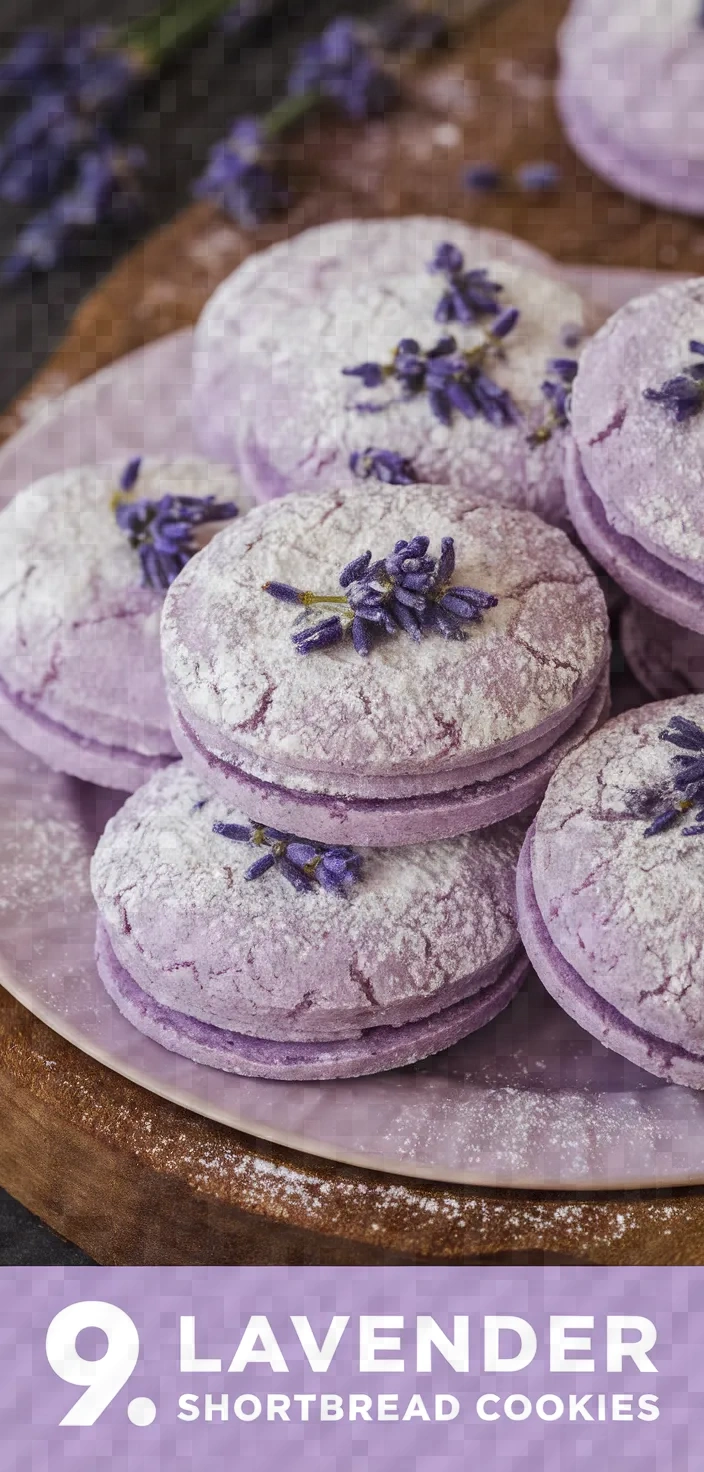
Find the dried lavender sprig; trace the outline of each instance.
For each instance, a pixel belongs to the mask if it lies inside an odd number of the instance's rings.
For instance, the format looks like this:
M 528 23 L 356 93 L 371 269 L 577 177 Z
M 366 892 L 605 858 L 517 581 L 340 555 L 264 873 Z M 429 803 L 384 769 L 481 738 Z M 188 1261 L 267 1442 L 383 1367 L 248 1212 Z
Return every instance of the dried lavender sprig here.
M 228 839 L 265 849 L 244 874 L 245 880 L 255 880 L 275 866 L 298 893 L 310 892 L 317 884 L 328 892 L 343 895 L 362 878 L 362 858 L 351 847 L 313 843 L 262 825 L 254 824 L 245 825 L 215 822 L 212 831 Z
M 400 386 L 405 400 L 426 392 L 432 413 L 440 422 L 450 427 L 455 410 L 470 420 L 479 417 L 498 427 L 516 423 L 520 415 L 509 392 L 498 385 L 485 370 L 492 357 L 501 355 L 503 341 L 515 328 L 520 316 L 518 309 L 511 307 L 498 314 L 491 328 L 482 329 L 482 338 L 473 349 L 459 350 L 454 336 L 442 337 L 430 350 L 423 350 L 415 339 L 402 339 L 397 345 L 389 364 L 366 362 L 342 370 L 343 375 L 360 378 L 366 388 L 375 388 L 390 380 L 395 380 Z M 364 401 L 354 404 L 356 411 L 380 410 L 388 405 Z
M 329 24 L 319 37 L 303 46 L 288 79 L 288 92 L 292 97 L 317 93 L 320 98 L 332 100 L 348 118 L 359 121 L 384 115 L 398 99 L 398 83 L 382 66 L 364 37 L 362 29 L 356 21 L 347 17 L 340 17 Z
M 114 132 L 125 121 L 127 105 L 136 88 L 158 72 L 171 57 L 189 43 L 226 8 L 227 0 L 175 0 L 143 20 L 119 28 L 108 25 L 85 25 L 62 31 L 29 31 L 0 66 L 0 88 L 28 96 L 28 108 L 16 118 L 0 145 L 0 197 L 16 205 L 45 208 L 25 225 L 1 271 L 7 284 L 30 272 L 48 272 L 74 251 L 81 239 L 103 224 L 113 228 L 132 218 L 141 204 L 135 176 L 143 164 L 142 151 L 118 146 Z
M 572 386 L 577 374 L 579 365 L 577 360 L 569 358 L 554 358 L 547 362 L 547 371 L 551 376 L 541 383 L 541 391 L 548 405 L 547 411 L 542 423 L 535 428 L 528 436 L 528 443 L 533 447 L 548 441 L 557 429 L 565 428 L 569 423 L 569 418 Z
M 391 636 L 403 631 L 415 642 L 419 642 L 425 632 L 436 631 L 448 639 L 466 639 L 464 624 L 481 623 L 484 612 L 498 604 L 497 596 L 472 587 L 451 585 L 455 564 L 454 538 L 442 538 L 440 558 L 428 557 L 429 537 L 420 535 L 411 539 L 398 541 L 388 556 L 373 562 L 371 551 L 366 551 L 348 563 L 340 572 L 339 584 L 345 591 L 342 596 L 317 594 L 274 581 L 263 585 L 263 590 L 280 601 L 300 604 L 307 608 L 314 604 L 342 605 L 340 611 L 291 636 L 295 650 L 303 655 L 340 644 L 349 632 L 356 651 L 365 658 L 371 652 L 374 631 Z
M 658 404 L 674 416 L 676 422 L 684 422 L 699 413 L 704 405 L 704 363 L 693 363 L 685 367 L 682 373 L 665 381 L 660 389 L 646 388 L 643 397 L 650 402 Z M 692 338 L 689 343 L 690 352 L 700 357 L 704 356 L 704 343 Z
M 206 170 L 194 187 L 196 197 L 210 199 L 245 229 L 251 229 L 282 212 L 290 201 L 290 192 L 281 172 L 277 142 L 308 114 L 320 108 L 326 100 L 332 100 L 347 116 L 357 120 L 381 115 L 397 101 L 397 84 L 379 65 L 355 22 L 340 18 L 329 25 L 317 39 L 303 48 L 288 80 L 288 95 L 260 118 L 244 117 L 237 121 L 226 138 L 212 149 Z
M 135 457 L 127 463 L 120 478 L 120 489 L 114 497 L 112 504 L 117 524 L 127 537 L 130 545 L 138 551 L 142 570 L 142 586 L 166 590 L 197 550 L 193 537 L 194 529 L 200 525 L 231 519 L 238 514 L 238 508 L 232 502 L 216 502 L 214 496 L 192 497 L 167 494 L 156 500 L 147 498 L 132 500 L 128 498 L 138 479 L 142 457 Z
M 669 828 L 686 812 L 698 804 L 704 804 L 704 730 L 687 717 L 675 716 L 670 719 L 666 729 L 661 732 L 659 739 L 681 749 L 673 757 L 673 771 L 672 784 L 673 792 L 681 795 L 674 798 L 663 812 L 657 815 L 646 830 L 644 836 L 649 837 L 655 836 Z M 704 806 L 696 815 L 696 825 L 681 830 L 683 836 L 700 836 L 704 831 Z
M 384 483 L 404 485 L 416 483 L 417 478 L 413 465 L 408 458 L 397 452 L 369 447 L 363 451 L 353 451 L 349 458 L 350 469 L 359 479 L 368 479 L 373 477 Z
M 490 279 L 486 268 L 465 270 L 463 253 L 450 242 L 443 242 L 438 247 L 428 266 L 429 272 L 444 275 L 448 284 L 435 309 L 435 320 L 442 323 L 457 321 L 467 324 L 476 322 L 485 315 L 497 315 L 501 309 L 497 298 L 503 289 L 501 284 Z

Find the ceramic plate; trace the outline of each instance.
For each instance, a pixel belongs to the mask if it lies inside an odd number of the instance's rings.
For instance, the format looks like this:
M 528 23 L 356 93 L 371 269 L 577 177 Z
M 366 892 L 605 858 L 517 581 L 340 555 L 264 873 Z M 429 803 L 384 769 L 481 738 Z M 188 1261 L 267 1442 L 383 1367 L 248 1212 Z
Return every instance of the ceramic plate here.
M 704 1094 L 664 1084 L 602 1048 L 565 1016 L 533 977 L 509 1009 L 491 1025 L 448 1052 L 415 1067 L 356 1081 L 292 1084 L 239 1079 L 181 1059 L 143 1037 L 125 1022 L 102 990 L 92 959 L 95 919 L 87 870 L 95 841 L 122 797 L 50 772 L 0 734 L 0 981 L 22 1004 L 81 1049 L 146 1088 L 192 1110 L 257 1136 L 321 1156 L 407 1176 L 501 1187 L 595 1189 L 704 1183 Z M 0 493 L 4 499 L 40 474 L 74 464 L 133 452 L 184 453 L 193 449 L 188 402 L 192 334 L 183 331 L 136 352 L 40 409 L 0 453 Z M 578 271 L 572 278 L 608 311 L 659 279 L 639 274 Z

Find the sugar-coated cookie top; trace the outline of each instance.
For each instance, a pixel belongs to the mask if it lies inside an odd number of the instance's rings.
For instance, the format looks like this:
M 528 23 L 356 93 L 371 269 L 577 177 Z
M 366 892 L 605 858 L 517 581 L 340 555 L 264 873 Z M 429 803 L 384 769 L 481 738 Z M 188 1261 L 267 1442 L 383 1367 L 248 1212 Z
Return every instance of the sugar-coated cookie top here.
M 620 532 L 631 537 L 666 562 L 694 577 L 704 579 L 704 502 L 701 485 L 704 456 L 704 409 L 680 423 L 669 409 L 644 397 L 646 389 L 660 390 L 665 383 L 704 359 L 690 352 L 689 341 L 704 338 L 704 278 L 668 285 L 621 308 L 585 347 L 573 392 L 571 417 L 572 431 L 588 480 L 604 506 L 609 521 Z
M 615 718 L 563 761 L 552 779 L 536 821 L 532 868 L 536 897 L 549 933 L 560 951 L 588 984 L 640 1027 L 698 1054 L 704 1049 L 704 837 L 685 836 L 684 829 L 695 821 L 696 807 L 655 837 L 644 836 L 653 817 L 671 806 L 673 759 L 681 749 L 659 738 L 673 716 L 684 716 L 704 729 L 704 696 L 695 695 L 646 706 Z
M 207 728 L 209 749 L 226 758 L 247 752 L 292 770 L 377 775 L 458 769 L 507 742 L 524 740 L 544 722 L 554 722 L 577 697 L 595 686 L 609 643 L 605 603 L 596 578 L 566 536 L 530 515 L 472 503 L 464 492 L 441 486 L 376 486 L 372 489 L 351 487 L 312 496 L 292 496 L 253 511 L 243 525 L 231 524 L 184 571 L 167 595 L 162 623 L 164 669 L 173 704 L 199 729 Z M 338 575 L 345 564 L 368 549 L 374 558 L 388 556 L 398 539 L 429 535 L 431 555 L 438 555 L 442 536 L 455 538 L 456 568 L 452 581 L 494 594 L 500 600 L 479 625 L 470 625 L 466 642 L 452 642 L 432 632 L 416 644 L 404 633 L 377 639 L 369 657 L 359 657 L 350 641 L 301 657 L 291 643 L 298 606 L 274 601 L 261 588 L 269 580 L 320 593 L 339 592 Z
M 700 22 L 701 0 L 575 0 L 559 35 L 564 85 L 570 96 L 579 96 L 611 134 L 643 155 L 666 163 L 675 159 L 704 159 L 704 108 L 701 101 L 704 82 L 704 27 Z
M 465 485 L 471 493 L 487 492 L 501 504 L 526 506 L 557 522 L 564 516 L 561 476 L 561 433 L 531 449 L 527 438 L 548 410 L 541 389 L 550 359 L 566 355 L 562 330 L 583 324 L 583 304 L 575 292 L 556 279 L 551 263 L 515 241 L 442 220 L 347 222 L 302 236 L 248 261 L 216 292 L 200 320 L 194 354 L 196 403 L 223 454 L 229 445 L 235 462 L 253 467 L 261 482 L 260 495 L 328 487 L 347 474 L 350 454 L 374 444 L 401 452 L 412 461 L 419 481 Z M 450 429 L 437 421 L 424 394 L 400 403 L 400 394 L 359 392 L 360 383 L 341 371 L 368 359 L 388 363 L 399 340 L 412 337 L 426 350 L 450 331 L 461 349 L 477 344 L 478 331 L 455 322 L 443 327 L 433 317 L 444 287 L 443 276 L 430 273 L 427 266 L 444 240 L 461 249 L 466 269 L 485 268 L 502 287 L 500 303 L 519 307 L 522 315 L 491 375 L 511 393 L 522 418 L 515 426 L 496 428 L 480 417 L 468 421 L 457 413 Z M 379 414 L 359 413 L 354 404 L 394 397 L 397 402 Z
M 81 702 L 95 713 L 98 726 L 89 733 L 105 740 L 119 740 L 109 722 L 122 712 L 113 708 L 125 682 L 119 671 L 128 672 L 136 704 L 147 719 L 167 725 L 159 646 L 159 623 L 164 594 L 141 586 L 140 558 L 116 523 L 111 501 L 124 465 L 120 462 L 64 471 L 45 477 L 18 494 L 0 514 L 0 674 L 5 684 L 33 707 L 58 720 L 80 713 Z M 238 480 L 226 469 L 195 458 L 187 461 L 144 460 L 133 495 L 157 500 L 168 493 L 241 502 Z
M 515 870 L 523 830 L 518 822 L 449 842 L 363 852 L 362 878 L 343 897 L 316 886 L 299 894 L 275 867 L 251 882 L 243 874 L 263 850 L 213 833 L 214 821 L 246 824 L 251 816 L 227 806 L 179 762 L 149 780 L 108 824 L 92 861 L 92 890 L 119 959 L 140 982 L 177 1009 L 224 1027 L 258 1010 L 285 1018 L 283 1036 L 305 1036 L 306 1018 L 324 1013 L 343 1022 L 359 1014 L 372 1026 L 376 1009 L 400 1006 L 406 1000 L 430 995 L 499 963 L 516 947 Z
M 460 221 L 431 216 L 408 216 L 399 218 L 337 221 L 310 229 L 248 257 L 213 293 L 199 318 L 194 357 L 195 382 L 208 373 L 207 351 L 219 342 L 226 344 L 246 323 L 247 334 L 263 350 L 278 339 L 282 313 L 307 304 L 312 295 L 323 294 L 340 285 L 364 283 L 424 271 L 438 244 L 447 239 L 465 253 L 467 262 L 504 260 L 557 277 L 557 266 L 541 250 L 502 232 L 468 226 Z

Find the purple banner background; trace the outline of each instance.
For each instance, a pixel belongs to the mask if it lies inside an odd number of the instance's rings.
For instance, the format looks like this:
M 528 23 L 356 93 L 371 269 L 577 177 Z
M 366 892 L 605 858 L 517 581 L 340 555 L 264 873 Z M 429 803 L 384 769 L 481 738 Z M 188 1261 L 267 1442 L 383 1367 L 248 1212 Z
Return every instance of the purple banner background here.
M 288 1268 L 6 1268 L 1 1270 L 0 1385 L 3 1472 L 80 1472 L 108 1467 L 114 1472 L 176 1472 L 194 1467 L 290 1472 L 363 1467 L 371 1472 L 458 1472 L 473 1466 L 531 1472 L 571 1472 L 601 1457 L 604 1467 L 637 1467 L 639 1472 L 684 1472 L 704 1466 L 700 1422 L 704 1399 L 704 1269 L 493 1268 L 333 1269 Z M 124 1309 L 138 1327 L 141 1353 L 131 1377 L 93 1427 L 60 1427 L 59 1422 L 83 1392 L 54 1374 L 45 1355 L 46 1330 L 65 1305 L 99 1299 Z M 431 1409 L 436 1394 L 452 1394 L 460 1401 L 460 1416 L 450 1422 L 319 1422 L 315 1406 L 308 1423 L 227 1420 L 182 1422 L 176 1419 L 180 1394 L 234 1398 L 243 1394 L 339 1394 L 398 1395 L 400 1414 L 416 1392 Z M 657 1421 L 605 1422 L 524 1420 L 481 1423 L 475 1411 L 479 1394 L 521 1395 L 593 1395 L 634 1394 L 656 1394 L 660 1413 Z M 487 1374 L 481 1366 L 482 1317 L 487 1314 L 517 1315 L 529 1321 L 539 1336 L 535 1362 L 520 1372 Z M 628 1362 L 622 1373 L 606 1373 L 605 1315 L 638 1314 L 653 1320 L 659 1339 L 650 1354 L 659 1374 L 642 1374 Z M 415 1367 L 415 1318 L 429 1313 L 451 1338 L 453 1313 L 470 1315 L 470 1373 L 458 1373 L 435 1351 L 432 1374 L 418 1374 Z M 594 1373 L 550 1373 L 548 1355 L 549 1314 L 594 1315 Z M 402 1346 L 405 1372 L 359 1373 L 358 1316 L 403 1315 Z M 287 1375 L 257 1363 L 239 1373 L 226 1373 L 250 1314 L 267 1315 L 290 1369 Z M 350 1323 L 327 1373 L 313 1372 L 290 1323 L 290 1314 L 307 1315 L 319 1344 L 334 1314 L 350 1314 Z M 223 1373 L 179 1373 L 179 1316 L 196 1315 L 197 1355 L 223 1359 Z M 135 1397 L 149 1397 L 158 1408 L 153 1425 L 132 1426 L 126 1408 Z M 104 1354 L 105 1338 L 86 1329 L 77 1344 L 86 1358 Z

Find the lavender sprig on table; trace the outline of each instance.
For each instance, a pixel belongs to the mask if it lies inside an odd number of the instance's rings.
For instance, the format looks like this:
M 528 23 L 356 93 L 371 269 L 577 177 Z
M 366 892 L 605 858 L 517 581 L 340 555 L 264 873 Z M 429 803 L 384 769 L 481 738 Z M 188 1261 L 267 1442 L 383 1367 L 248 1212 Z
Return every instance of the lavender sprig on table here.
M 673 415 L 677 422 L 683 422 L 699 413 L 704 403 L 704 362 L 687 365 L 681 374 L 667 380 L 659 389 L 648 388 L 643 392 L 646 400 L 660 405 Z M 693 338 L 689 343 L 690 352 L 704 358 L 704 343 Z
M 383 483 L 402 485 L 413 484 L 418 481 L 411 461 L 400 453 L 369 447 L 362 452 L 353 452 L 349 458 L 349 467 L 359 479 L 375 478 Z
M 365 552 L 344 567 L 338 579 L 342 594 L 318 594 L 278 582 L 268 582 L 262 589 L 280 602 L 302 605 L 306 617 L 314 607 L 326 605 L 338 609 L 323 620 L 290 636 L 297 653 L 305 655 L 338 644 L 350 633 L 357 653 L 367 657 L 371 651 L 373 632 L 393 636 L 402 631 L 418 643 L 425 632 L 438 631 L 445 639 L 464 640 L 467 636 L 462 624 L 481 623 L 484 612 L 498 604 L 496 596 L 472 587 L 451 585 L 455 564 L 454 538 L 442 538 L 440 558 L 428 557 L 429 537 L 420 535 L 408 541 L 399 539 L 390 555 L 373 563 L 371 552 Z
M 402 399 L 411 399 L 425 392 L 434 417 L 447 427 L 451 426 L 455 410 L 469 420 L 480 417 L 498 428 L 516 423 L 519 415 L 510 393 L 498 385 L 487 371 L 492 359 L 500 354 L 503 341 L 513 330 L 519 318 L 518 309 L 511 307 L 502 312 L 473 348 L 459 349 L 455 337 L 444 336 L 430 350 L 423 350 L 415 339 L 402 339 L 398 344 L 388 365 L 370 361 L 342 370 L 344 375 L 359 378 L 366 389 L 378 388 L 388 381 L 394 381 L 400 385 Z M 379 412 L 398 400 L 391 399 L 384 402 L 359 401 L 353 406 L 360 412 Z
M 510 173 L 503 173 L 499 167 L 489 161 L 476 161 L 465 168 L 463 178 L 464 187 L 472 193 L 487 194 L 503 190 L 518 190 L 524 194 L 544 195 L 554 193 L 561 183 L 562 173 L 558 165 L 548 160 L 538 160 L 523 164 Z
M 528 443 L 534 447 L 549 440 L 557 429 L 565 428 L 569 422 L 569 417 L 572 385 L 577 374 L 579 365 L 577 360 L 569 358 L 557 358 L 549 360 L 546 370 L 550 376 L 541 383 L 541 391 L 548 404 L 548 411 L 543 421 L 528 437 Z
M 46 206 L 23 229 L 1 275 L 7 283 L 31 271 L 49 271 L 102 224 L 113 228 L 134 218 L 142 202 L 135 178 L 144 161 L 141 151 L 122 146 L 119 141 L 126 120 L 127 104 L 137 90 L 228 8 L 228 0 L 173 0 L 164 8 L 122 28 L 105 25 L 85 25 L 62 31 L 30 30 L 0 63 L 0 91 L 27 98 L 27 108 L 16 118 L 0 144 L 0 199 L 22 207 Z
M 108 146 L 103 149 L 85 153 L 80 159 L 75 184 L 45 210 L 33 217 L 20 233 L 11 253 L 0 266 L 0 280 L 11 282 L 32 271 L 48 272 L 57 265 L 77 239 L 103 225 L 125 225 L 140 212 L 142 200 L 139 178 L 146 158 L 140 148 Z
M 260 118 L 240 118 L 226 139 L 217 144 L 211 153 L 207 168 L 193 188 L 197 198 L 209 198 L 242 227 L 248 230 L 267 221 L 286 207 L 291 195 L 282 177 L 276 145 L 298 122 L 330 101 L 345 115 L 357 121 L 383 115 L 397 101 L 398 89 L 394 78 L 384 69 L 358 23 L 343 17 L 332 22 L 317 39 L 304 45 L 288 79 L 287 96 Z
M 310 892 L 317 884 L 328 892 L 342 895 L 362 878 L 362 858 L 350 848 L 343 846 L 329 846 L 300 839 L 263 825 L 216 822 L 212 831 L 230 840 L 251 845 L 263 851 L 245 873 L 245 880 L 259 879 L 274 866 L 299 893 Z
M 229 135 L 212 149 L 206 171 L 193 188 L 196 197 L 210 199 L 245 228 L 252 228 L 283 210 L 289 202 L 289 190 L 274 168 L 275 158 L 264 124 L 254 117 L 243 117 L 234 126 Z
M 291 97 L 315 94 L 320 98 L 332 100 L 345 116 L 357 121 L 383 116 L 398 98 L 398 86 L 395 80 L 381 65 L 363 36 L 360 25 L 352 19 L 341 17 L 327 26 L 320 36 L 302 47 L 288 80 L 288 92 Z
M 681 829 L 683 836 L 704 836 L 704 730 L 693 721 L 683 716 L 673 716 L 665 730 L 660 733 L 660 739 L 682 749 L 673 756 L 672 798 L 667 805 L 651 822 L 644 835 L 648 837 L 656 836 L 672 826 L 683 814 L 700 804 L 692 825 Z
M 120 478 L 120 489 L 112 501 L 117 524 L 128 538 L 130 545 L 138 551 L 142 570 L 142 586 L 165 591 L 175 580 L 197 549 L 193 541 L 193 530 L 200 525 L 231 519 L 239 513 L 234 503 L 216 501 L 214 495 L 199 498 L 166 494 L 157 500 L 145 498 L 130 501 L 129 496 L 138 480 L 141 464 L 141 456 L 128 462 Z

